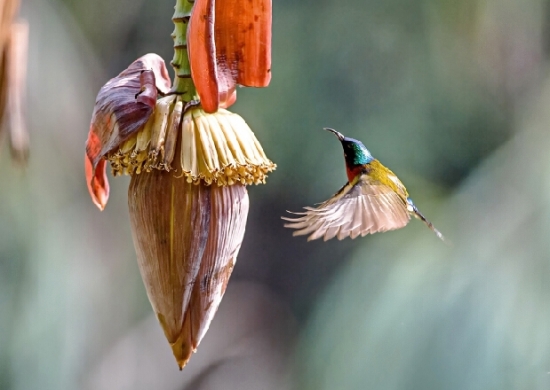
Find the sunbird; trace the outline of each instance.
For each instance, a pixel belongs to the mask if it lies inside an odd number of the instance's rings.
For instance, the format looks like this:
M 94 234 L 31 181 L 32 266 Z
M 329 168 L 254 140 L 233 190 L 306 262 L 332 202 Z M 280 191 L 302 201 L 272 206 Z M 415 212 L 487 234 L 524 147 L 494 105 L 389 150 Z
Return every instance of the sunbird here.
M 422 220 L 441 240 L 445 240 L 443 235 L 423 216 L 411 199 L 405 187 L 394 173 L 375 159 L 361 141 L 346 137 L 332 128 L 323 128 L 335 135 L 340 141 L 343 148 L 348 182 L 332 197 L 315 208 L 311 207 L 303 207 L 307 211 L 292 213 L 302 216 L 295 218 L 281 217 L 288 222 L 285 227 L 296 229 L 292 236 L 309 235 L 308 241 L 322 238 L 326 241 L 335 237 L 341 240 L 349 236 L 353 239 L 357 236 L 398 229 L 406 226 L 412 216 Z

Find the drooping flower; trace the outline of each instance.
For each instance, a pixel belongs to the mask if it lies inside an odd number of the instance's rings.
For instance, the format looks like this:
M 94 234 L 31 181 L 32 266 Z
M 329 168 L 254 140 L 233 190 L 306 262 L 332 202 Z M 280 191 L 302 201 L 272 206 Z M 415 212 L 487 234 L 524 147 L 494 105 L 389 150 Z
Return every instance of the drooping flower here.
M 85 166 L 87 185 L 93 201 L 102 211 L 107 203 L 109 192 L 109 187 L 106 172 L 106 155 L 119 147 L 121 143 L 141 129 L 149 119 L 154 110 L 158 94 L 168 92 L 171 84 L 165 64 L 161 57 L 155 54 L 147 54 L 133 62 L 129 67 L 102 87 L 97 96 L 86 145 Z
M 172 64 L 176 72 L 175 84 L 171 86 L 163 59 L 153 53 L 141 57 L 101 89 L 96 100 L 86 147 L 85 167 L 88 189 L 95 204 L 103 211 L 110 193 L 105 169 L 109 162 L 114 176 L 125 174 L 132 175 L 128 196 L 132 233 L 140 270 L 150 301 L 180 368 L 185 365 L 205 334 L 223 296 L 243 239 L 249 205 L 246 185 L 265 183 L 266 175 L 276 167 L 266 156 L 257 138 L 241 117 L 220 107 L 229 105 L 227 100 L 218 100 L 225 89 L 199 91 L 202 77 L 216 77 L 215 86 L 227 78 L 189 73 L 189 60 L 199 66 L 214 61 L 215 51 L 200 60 L 186 57 L 186 33 L 192 36 L 202 24 L 194 23 L 185 28 L 190 19 L 192 2 L 188 0 L 177 0 L 173 20 L 176 27 L 173 35 L 175 52 Z M 257 66 L 256 61 L 237 61 L 239 53 L 226 51 L 224 55 L 231 59 L 232 72 L 241 71 L 253 80 L 251 69 Z M 234 29 L 216 32 L 220 42 L 231 40 L 223 34 L 234 34 Z M 234 78 L 233 87 L 247 78 L 239 76 Z M 197 0 L 194 9 L 200 9 L 204 0 Z M 264 11 L 271 21 L 271 5 L 269 1 L 269 11 Z M 263 50 L 270 54 L 270 40 Z

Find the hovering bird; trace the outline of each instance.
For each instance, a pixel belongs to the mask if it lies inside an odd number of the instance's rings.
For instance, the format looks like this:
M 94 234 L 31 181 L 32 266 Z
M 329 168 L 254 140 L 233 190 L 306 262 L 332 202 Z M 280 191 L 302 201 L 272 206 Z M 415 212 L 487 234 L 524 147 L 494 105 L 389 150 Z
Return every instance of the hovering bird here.
M 305 207 L 305 212 L 291 213 L 301 216 L 296 218 L 281 217 L 288 222 L 285 227 L 296 229 L 293 236 L 309 235 L 308 241 L 322 238 L 326 241 L 335 237 L 341 240 L 348 236 L 353 239 L 358 236 L 397 229 L 404 227 L 413 216 L 423 221 L 440 239 L 445 240 L 443 235 L 422 215 L 409 196 L 405 187 L 395 174 L 372 156 L 363 143 L 355 139 L 346 137 L 334 129 L 324 128 L 337 136 L 343 146 L 348 181 L 335 195 L 315 208 L 311 207 Z

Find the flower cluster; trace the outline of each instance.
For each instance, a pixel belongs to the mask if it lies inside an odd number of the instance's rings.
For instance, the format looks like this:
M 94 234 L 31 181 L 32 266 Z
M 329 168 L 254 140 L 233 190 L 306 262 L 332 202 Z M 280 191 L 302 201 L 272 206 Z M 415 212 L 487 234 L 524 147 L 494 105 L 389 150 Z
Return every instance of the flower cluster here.
M 106 170 L 109 163 L 114 175 L 131 175 L 128 199 L 133 238 L 140 270 L 149 299 L 181 370 L 185 365 L 205 334 L 223 296 L 244 236 L 249 203 L 246 185 L 265 183 L 266 175 L 277 167 L 266 156 L 261 145 L 250 128 L 240 116 L 225 110 L 236 100 L 235 85 L 267 86 L 270 79 L 271 1 L 259 0 L 177 0 L 173 19 L 175 26 L 173 37 L 175 52 L 172 62 L 176 75 L 174 85 L 170 82 L 164 61 L 157 54 L 146 54 L 102 87 L 97 97 L 86 146 L 85 167 L 88 188 L 93 201 L 103 211 L 110 194 Z
M 125 174 L 138 174 L 144 171 L 150 172 L 154 169 L 181 172 L 189 183 L 197 184 L 201 181 L 207 184 L 232 185 L 238 183 L 247 185 L 265 183 L 266 174 L 274 169 L 275 165 L 267 158 L 260 144 L 244 120 L 238 115 L 222 109 L 213 114 L 206 113 L 200 106 L 189 109 L 182 113 L 183 103 L 172 95 L 157 100 L 155 111 L 142 129 L 120 145 L 118 150 L 108 153 L 107 158 L 111 164 L 112 171 L 115 176 Z M 181 143 L 178 151 L 179 165 L 173 165 L 178 139 Z

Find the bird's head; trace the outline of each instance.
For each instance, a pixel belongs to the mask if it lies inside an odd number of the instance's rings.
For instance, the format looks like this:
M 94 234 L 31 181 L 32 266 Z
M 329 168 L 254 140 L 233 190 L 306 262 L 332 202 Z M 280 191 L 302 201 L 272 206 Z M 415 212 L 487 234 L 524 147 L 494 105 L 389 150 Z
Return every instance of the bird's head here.
M 374 159 L 369 150 L 365 147 L 361 141 L 351 138 L 346 137 L 342 134 L 335 130 L 331 128 L 325 128 L 323 129 L 333 133 L 340 141 L 344 150 L 344 154 L 347 166 L 351 167 L 352 166 L 364 165 L 370 162 Z

